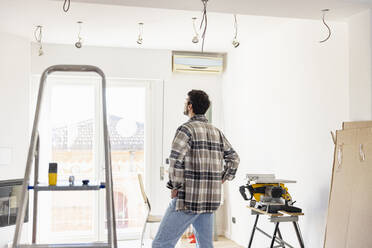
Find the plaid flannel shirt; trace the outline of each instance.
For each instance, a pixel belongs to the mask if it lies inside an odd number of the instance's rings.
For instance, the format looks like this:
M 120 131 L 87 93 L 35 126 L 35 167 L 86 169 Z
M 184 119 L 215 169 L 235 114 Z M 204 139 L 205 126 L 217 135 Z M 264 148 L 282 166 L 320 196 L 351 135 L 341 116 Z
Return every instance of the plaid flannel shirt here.
M 171 189 L 178 189 L 178 198 L 176 204 L 176 210 L 194 213 L 196 214 L 216 211 L 220 205 L 221 197 L 221 188 L 222 180 L 232 180 L 235 176 L 239 163 L 239 157 L 221 131 L 210 124 L 204 115 L 196 115 L 187 122 L 178 128 L 172 144 L 172 148 L 170 157 L 169 180 L 167 187 Z

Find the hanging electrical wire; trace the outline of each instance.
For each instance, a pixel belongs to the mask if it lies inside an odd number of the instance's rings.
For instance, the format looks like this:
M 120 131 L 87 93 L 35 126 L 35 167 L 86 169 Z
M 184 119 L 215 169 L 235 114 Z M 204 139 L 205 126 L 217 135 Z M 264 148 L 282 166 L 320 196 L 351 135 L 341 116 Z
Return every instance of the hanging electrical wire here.
M 81 21 L 76 22 L 78 23 L 79 27 L 78 40 L 75 44 L 75 47 L 79 49 L 82 48 L 83 44 L 83 40 L 81 36 L 82 24 L 84 23 Z
M 136 42 L 138 43 L 136 44 L 142 45 L 143 43 L 143 29 L 144 23 L 140 22 L 139 24 L 138 22 L 139 28 L 139 33 L 138 38 Z
M 196 22 L 197 18 L 195 17 L 192 18 L 193 22 L 193 25 L 194 35 L 192 39 L 192 42 L 196 44 L 197 43 L 199 42 L 199 34 L 196 27 Z
M 67 13 L 69 11 L 71 2 L 69 1 L 71 0 L 64 0 L 63 9 L 63 11 Z
M 326 12 L 328 12 L 331 10 L 329 9 L 323 9 L 322 11 L 323 13 L 322 20 L 324 24 L 328 30 L 328 35 L 324 40 L 318 41 L 321 43 L 326 42 L 330 38 L 332 33 L 330 28 L 328 24 L 325 21 L 325 16 Z
M 232 43 L 233 47 L 236 48 L 240 45 L 240 43 L 237 39 L 238 31 L 238 27 L 237 16 L 238 15 L 234 14 L 234 37 Z
M 41 56 L 44 54 L 42 44 L 42 26 L 38 25 L 37 27 L 36 25 L 36 28 L 34 32 L 34 36 L 36 41 L 39 46 L 39 48 L 38 55 Z
M 201 37 L 202 37 L 202 52 L 204 52 L 204 46 L 206 34 L 208 24 L 207 15 L 207 6 L 208 0 L 201 0 L 203 4 L 202 20 L 200 24 L 200 30 L 203 30 Z

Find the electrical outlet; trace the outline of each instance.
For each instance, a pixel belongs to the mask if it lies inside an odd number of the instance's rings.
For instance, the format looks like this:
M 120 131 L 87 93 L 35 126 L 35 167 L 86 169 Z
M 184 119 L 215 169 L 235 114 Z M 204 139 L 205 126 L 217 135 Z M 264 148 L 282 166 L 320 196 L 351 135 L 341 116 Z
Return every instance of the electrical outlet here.
M 232 217 L 232 223 L 236 224 L 234 223 L 236 223 L 236 218 L 234 217 Z

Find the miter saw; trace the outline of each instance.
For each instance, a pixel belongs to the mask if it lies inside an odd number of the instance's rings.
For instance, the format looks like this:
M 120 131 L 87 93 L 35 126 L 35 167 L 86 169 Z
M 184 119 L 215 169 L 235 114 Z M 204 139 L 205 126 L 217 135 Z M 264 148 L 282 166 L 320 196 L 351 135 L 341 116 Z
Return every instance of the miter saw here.
M 291 213 L 300 213 L 303 211 L 301 209 L 293 206 L 294 203 L 291 196 L 288 191 L 288 189 L 285 185 L 285 183 L 296 183 L 296 181 L 290 180 L 276 179 L 274 174 L 247 174 L 245 179 L 249 182 L 245 185 L 241 186 L 239 190 L 244 199 L 250 201 L 250 206 L 269 213 L 278 213 L 278 211 L 283 211 Z M 250 198 L 247 197 L 246 192 L 247 188 L 250 194 Z

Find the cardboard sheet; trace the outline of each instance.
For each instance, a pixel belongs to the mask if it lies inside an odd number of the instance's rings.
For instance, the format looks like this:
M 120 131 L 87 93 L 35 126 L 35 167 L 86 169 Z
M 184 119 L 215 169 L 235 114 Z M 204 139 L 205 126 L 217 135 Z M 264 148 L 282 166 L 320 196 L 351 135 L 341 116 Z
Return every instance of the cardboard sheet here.
M 325 248 L 372 248 L 372 128 L 353 128 L 361 125 L 358 123 L 355 124 L 349 123 L 346 130 L 337 131 L 336 136 L 336 144 L 334 157 L 333 172 L 329 205 L 327 223 L 325 242 Z

